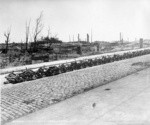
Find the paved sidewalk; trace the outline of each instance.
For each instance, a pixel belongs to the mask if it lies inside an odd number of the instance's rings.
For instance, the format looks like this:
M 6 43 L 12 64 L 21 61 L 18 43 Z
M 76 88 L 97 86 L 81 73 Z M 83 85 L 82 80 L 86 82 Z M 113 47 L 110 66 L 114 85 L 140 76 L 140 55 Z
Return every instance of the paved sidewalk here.
M 73 97 L 59 103 L 53 105 L 49 107 L 36 112 L 15 120 L 6 124 L 7 125 L 35 125 L 33 124 L 40 125 L 150 125 L 150 68 L 144 70 L 118 80 L 92 90 L 79 95 Z

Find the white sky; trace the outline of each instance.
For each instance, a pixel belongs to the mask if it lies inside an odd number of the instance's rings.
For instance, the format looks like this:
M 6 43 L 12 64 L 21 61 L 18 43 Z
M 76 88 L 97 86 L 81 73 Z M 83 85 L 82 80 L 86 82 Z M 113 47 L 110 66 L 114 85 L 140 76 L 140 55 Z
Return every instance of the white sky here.
M 57 34 L 60 39 L 64 41 L 69 41 L 69 34 L 72 40 L 73 34 L 76 41 L 77 39 L 77 34 L 80 33 L 81 38 L 85 41 L 86 34 L 91 32 L 91 27 L 93 32 L 93 40 L 106 40 L 110 41 L 119 39 L 119 32 L 122 32 L 124 39 L 134 40 L 136 38 L 138 39 L 142 37 L 146 39 L 150 37 L 150 0 L 0 0 L 0 43 L 4 42 L 5 38 L 3 34 L 10 26 L 12 30 L 11 35 L 11 41 L 19 42 L 22 38 L 23 42 L 25 39 L 25 22 L 31 18 L 31 29 L 32 31 L 35 23 L 35 20 L 39 15 L 42 10 L 44 15 L 43 20 L 44 27 L 43 31 L 41 35 L 47 35 L 47 30 L 49 26 L 53 35 Z

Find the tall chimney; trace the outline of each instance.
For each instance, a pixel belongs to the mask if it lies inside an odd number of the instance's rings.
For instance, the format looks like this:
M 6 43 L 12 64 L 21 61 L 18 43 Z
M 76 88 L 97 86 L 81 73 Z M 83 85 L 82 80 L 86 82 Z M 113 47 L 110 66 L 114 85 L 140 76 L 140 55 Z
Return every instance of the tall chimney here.
M 87 42 L 89 42 L 89 34 L 87 34 Z
M 78 43 L 80 40 L 80 35 L 78 33 Z
M 120 31 L 120 44 L 123 44 L 123 36 Z
M 143 38 L 140 38 L 139 44 L 140 42 L 140 48 L 143 48 Z
M 122 39 L 121 33 L 120 31 L 120 44 Z

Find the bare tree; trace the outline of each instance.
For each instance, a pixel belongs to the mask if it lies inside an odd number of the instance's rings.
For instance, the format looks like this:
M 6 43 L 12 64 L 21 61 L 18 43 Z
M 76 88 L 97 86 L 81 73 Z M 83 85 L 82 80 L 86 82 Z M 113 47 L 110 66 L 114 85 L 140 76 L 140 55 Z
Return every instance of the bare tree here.
M 28 23 L 26 20 L 26 52 L 28 49 L 28 44 L 30 31 L 30 21 L 31 21 L 30 19 Z
M 37 39 L 42 30 L 44 26 L 43 27 L 42 21 L 43 13 L 41 11 L 40 15 L 36 20 L 36 25 L 34 31 L 34 43 L 36 49 L 36 47 Z
M 8 28 L 7 32 L 4 32 L 4 36 L 6 37 L 5 44 L 6 42 L 6 47 L 5 51 L 7 54 L 8 48 L 8 44 L 10 40 L 11 28 Z

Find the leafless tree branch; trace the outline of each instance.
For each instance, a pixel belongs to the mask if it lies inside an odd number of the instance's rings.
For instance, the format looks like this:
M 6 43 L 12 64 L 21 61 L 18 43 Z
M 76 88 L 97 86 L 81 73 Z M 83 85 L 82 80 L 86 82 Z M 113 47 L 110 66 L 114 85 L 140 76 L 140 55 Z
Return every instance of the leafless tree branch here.
M 10 40 L 11 28 L 12 27 L 8 28 L 8 29 L 5 33 L 4 31 L 4 35 L 6 38 L 5 42 L 6 44 L 6 54 L 8 50 L 8 44 Z
M 40 15 L 36 20 L 36 25 L 34 31 L 34 40 L 36 46 L 36 44 L 38 35 L 40 34 L 44 26 L 43 27 L 42 20 L 43 16 L 43 12 L 41 12 Z

